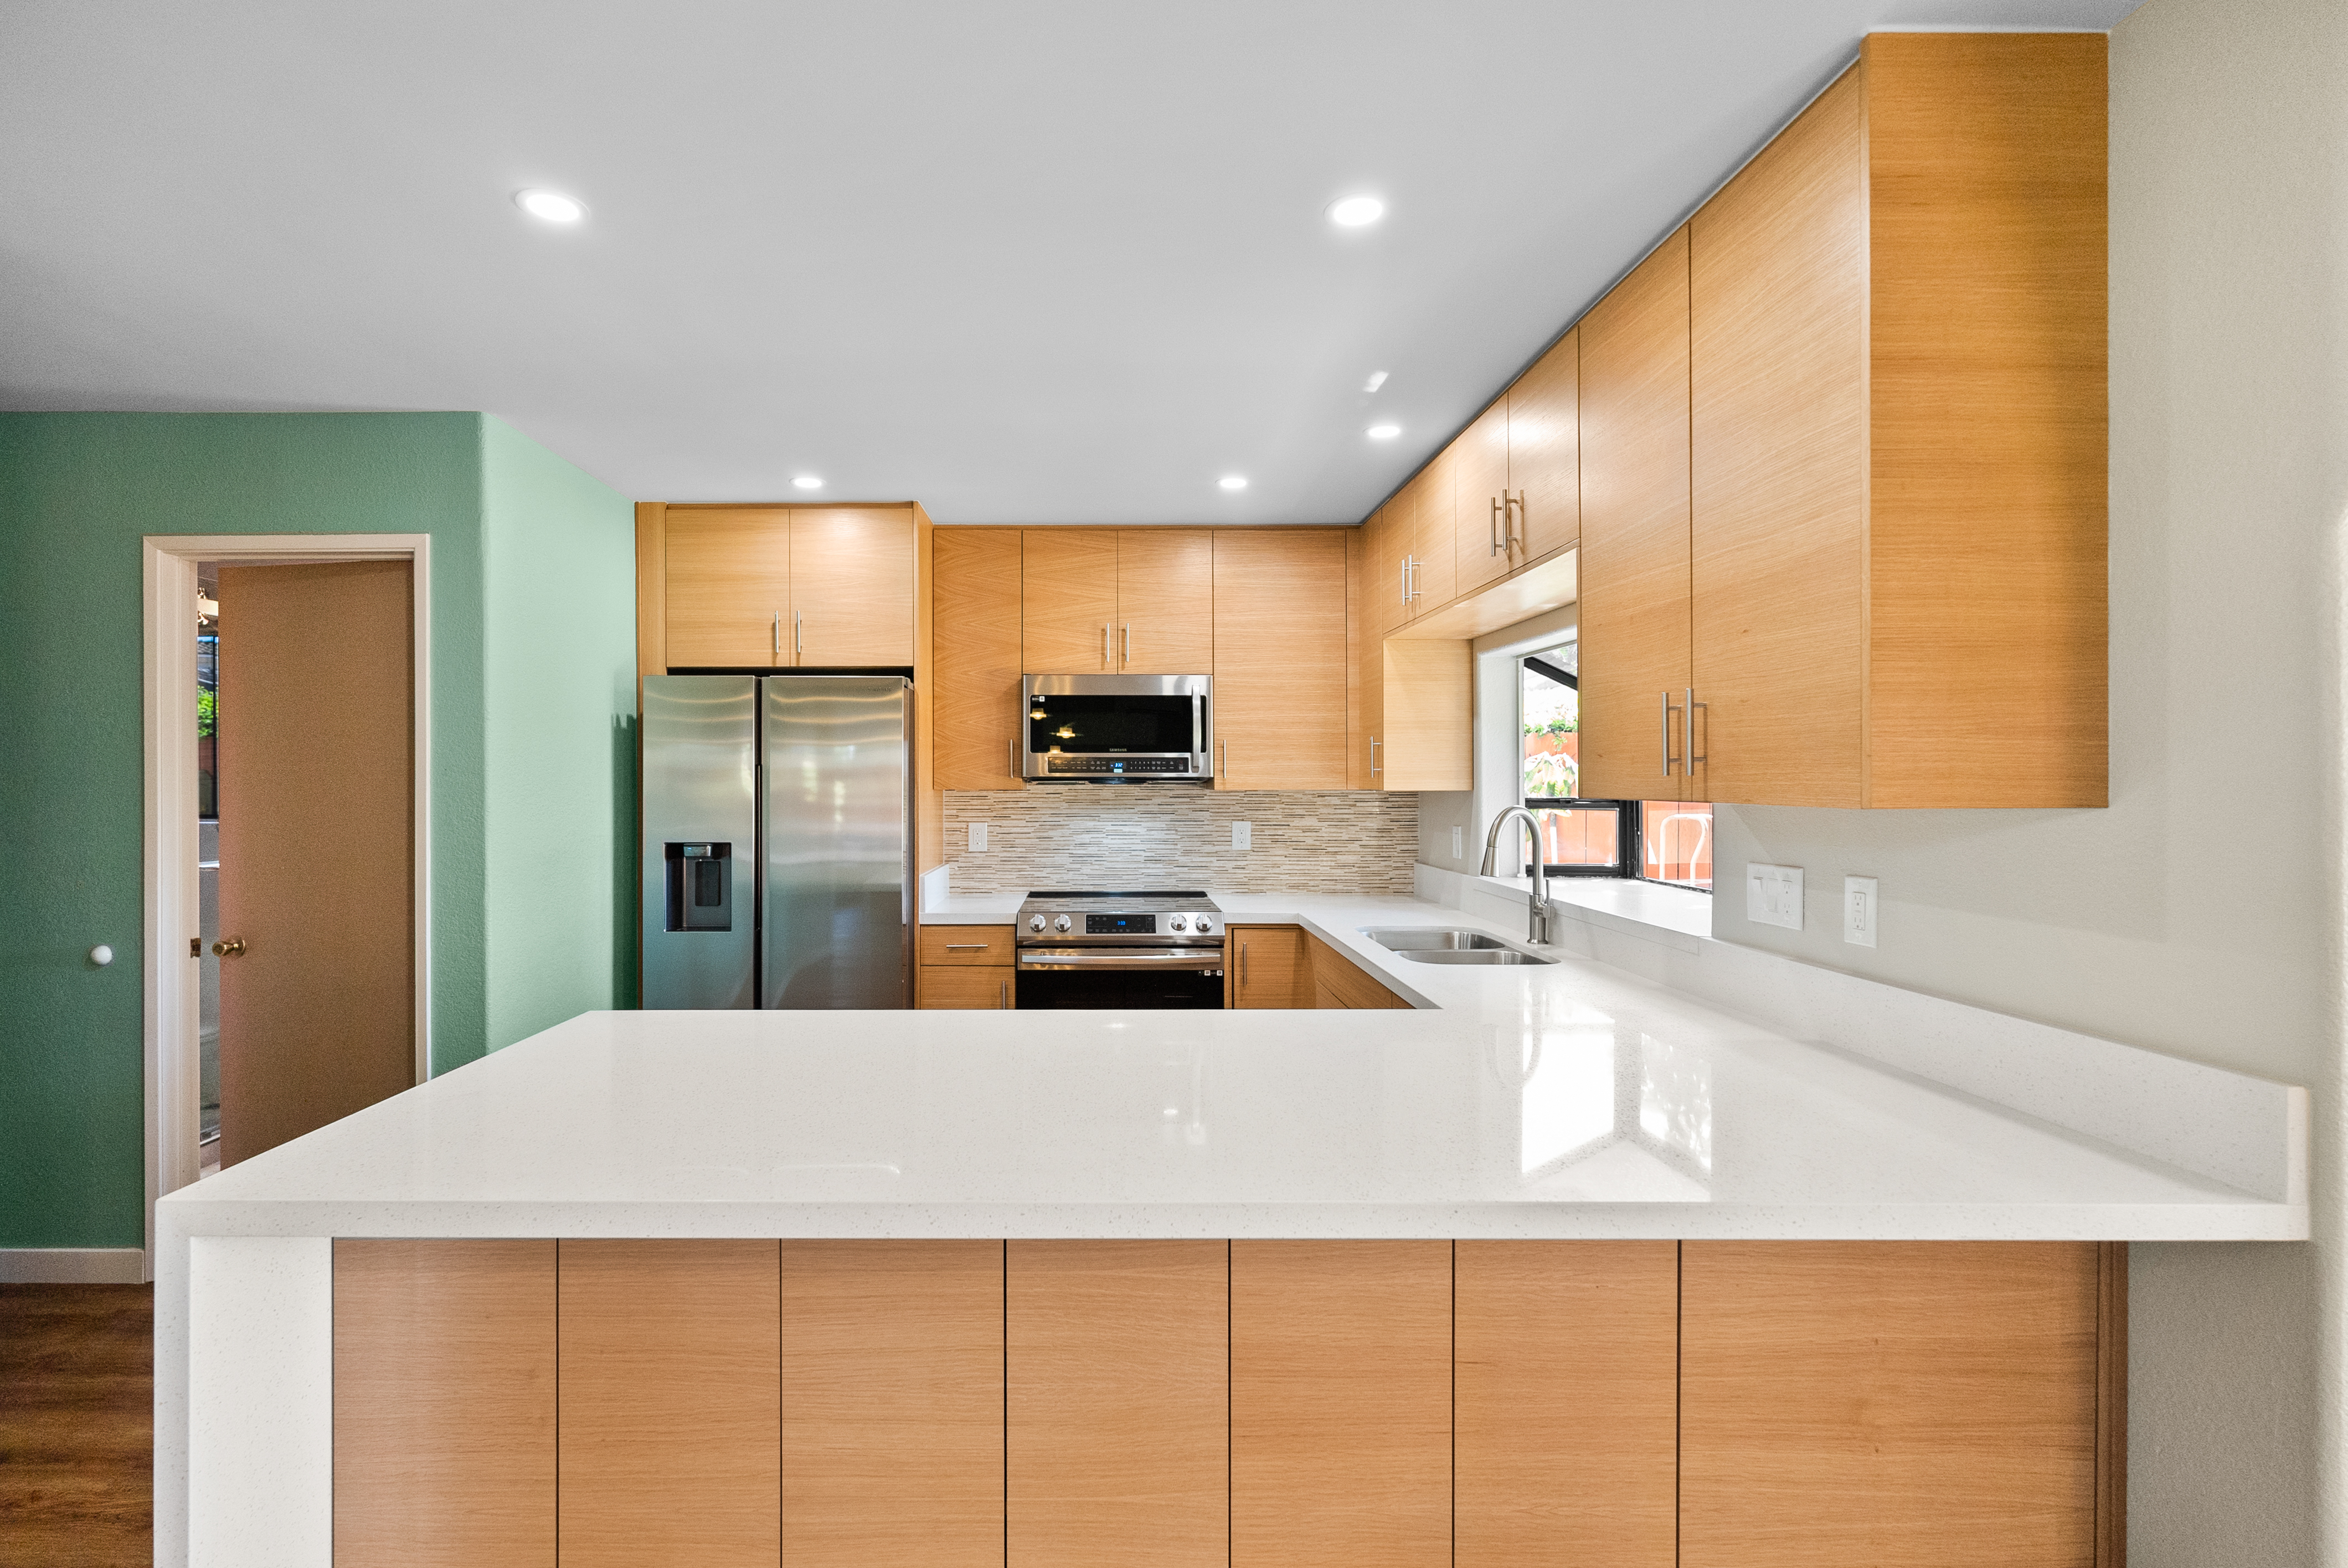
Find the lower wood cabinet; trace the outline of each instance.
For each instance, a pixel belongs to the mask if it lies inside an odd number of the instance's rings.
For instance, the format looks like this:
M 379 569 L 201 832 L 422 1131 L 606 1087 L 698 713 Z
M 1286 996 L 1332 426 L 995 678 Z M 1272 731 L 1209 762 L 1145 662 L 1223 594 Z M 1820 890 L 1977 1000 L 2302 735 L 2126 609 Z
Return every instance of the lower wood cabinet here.
M 1014 932 L 1011 926 L 922 926 L 918 928 L 920 966 L 916 1005 L 922 1009 L 1006 1009 L 1015 1007 Z
M 1446 1241 L 1249 1241 L 1231 1243 L 1231 1564 L 1241 1568 L 1447 1568 L 1451 1556 L 1452 1244 Z
M 1313 1007 L 1313 981 L 1305 934 L 1296 926 L 1233 926 L 1226 927 L 1226 1007 L 1235 1009 L 1294 1009 Z
M 337 1241 L 335 1256 L 335 1561 L 340 1567 L 530 1564 L 1133 1564 L 1139 1568 L 2123 1568 L 2126 1247 L 2064 1243 L 1335 1240 Z
M 1320 1009 L 1385 1009 L 1408 1008 L 1411 1004 L 1328 944 L 1307 933 L 1305 937 L 1314 990 L 1313 1007 Z

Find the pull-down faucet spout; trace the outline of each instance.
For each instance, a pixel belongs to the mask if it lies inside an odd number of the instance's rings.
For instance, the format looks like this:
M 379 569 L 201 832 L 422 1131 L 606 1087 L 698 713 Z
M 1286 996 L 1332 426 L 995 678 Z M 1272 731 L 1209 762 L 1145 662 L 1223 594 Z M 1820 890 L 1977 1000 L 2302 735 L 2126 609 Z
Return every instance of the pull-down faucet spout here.
M 1548 896 L 1544 853 L 1539 822 L 1530 811 L 1521 805 L 1509 805 L 1496 815 L 1489 828 L 1481 875 L 1495 876 L 1498 843 L 1503 827 L 1513 819 L 1520 819 L 1531 840 L 1531 889 L 1529 907 L 1529 942 L 1539 947 L 1550 944 L 1552 905 Z

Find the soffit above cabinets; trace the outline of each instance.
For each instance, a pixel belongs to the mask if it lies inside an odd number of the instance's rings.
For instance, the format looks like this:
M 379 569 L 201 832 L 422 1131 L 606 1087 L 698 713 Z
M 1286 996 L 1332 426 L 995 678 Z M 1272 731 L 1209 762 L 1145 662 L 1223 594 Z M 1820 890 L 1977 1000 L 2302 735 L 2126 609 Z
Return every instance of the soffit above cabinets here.
M 16 7 L 0 30 L 0 208 L 11 216 L 0 278 L 0 407 L 202 410 L 487 409 L 632 496 L 688 500 L 791 494 L 794 476 L 820 477 L 825 497 L 921 496 L 942 523 L 1356 522 L 1851 57 L 1863 33 L 1917 15 L 1894 0 L 1698 0 L 1664 10 L 1613 4 L 1107 6 L 1053 0 L 1028 8 L 779 6 L 734 0 L 673 7 L 190 7 L 138 0 L 119 5 Z M 2132 0 L 1943 0 L 1931 24 L 2107 28 Z M 560 231 L 520 215 L 514 192 L 541 185 L 582 197 L 588 220 Z M 1359 190 L 1386 200 L 1382 223 L 1345 231 L 1323 217 L 1332 200 Z

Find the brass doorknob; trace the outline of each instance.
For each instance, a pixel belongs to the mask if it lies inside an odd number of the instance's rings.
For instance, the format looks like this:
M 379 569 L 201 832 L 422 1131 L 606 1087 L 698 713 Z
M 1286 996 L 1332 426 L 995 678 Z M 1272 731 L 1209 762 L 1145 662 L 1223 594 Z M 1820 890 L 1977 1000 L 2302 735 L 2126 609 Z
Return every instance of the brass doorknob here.
M 211 945 L 211 951 L 215 957 L 226 957 L 242 956 L 246 950 L 246 945 L 242 938 L 232 938 L 225 940 L 216 941 Z

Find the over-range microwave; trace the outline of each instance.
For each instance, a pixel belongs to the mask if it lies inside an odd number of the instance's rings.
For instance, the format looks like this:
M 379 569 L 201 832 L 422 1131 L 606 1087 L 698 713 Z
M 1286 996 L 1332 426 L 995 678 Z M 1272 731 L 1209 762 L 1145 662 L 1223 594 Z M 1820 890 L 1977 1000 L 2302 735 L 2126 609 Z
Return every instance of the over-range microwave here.
M 1022 678 L 1022 777 L 1034 783 L 1208 783 L 1212 781 L 1212 678 L 1209 675 L 1026 675 Z

